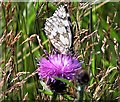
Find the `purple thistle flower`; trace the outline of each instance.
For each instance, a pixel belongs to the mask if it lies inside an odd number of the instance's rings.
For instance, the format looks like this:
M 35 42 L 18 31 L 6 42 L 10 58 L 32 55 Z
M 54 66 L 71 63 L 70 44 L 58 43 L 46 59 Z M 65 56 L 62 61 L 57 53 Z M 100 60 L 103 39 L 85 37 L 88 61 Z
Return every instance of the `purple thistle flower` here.
M 81 64 L 78 60 L 78 59 L 69 55 L 61 54 L 56 54 L 54 55 L 50 55 L 47 59 L 45 58 L 41 58 L 38 64 L 39 67 L 38 67 L 37 71 L 40 79 L 44 79 L 47 78 L 47 85 L 49 85 L 52 90 L 58 92 L 63 92 L 66 88 L 66 83 L 59 81 L 61 80 L 56 80 L 55 77 L 64 78 L 70 80 L 72 80 L 74 77 L 76 73 L 80 68 L 81 70 Z
M 77 70 L 81 68 L 81 64 L 78 60 L 78 59 L 69 55 L 59 54 L 55 54 L 57 55 L 51 55 L 47 58 L 49 59 L 43 58 L 42 57 L 40 61 L 39 62 L 38 66 L 39 66 L 37 70 L 38 74 L 41 79 L 47 78 L 49 81 L 49 77 L 51 79 L 54 79 L 54 77 L 64 78 L 70 80 L 72 80 L 74 76 L 75 75 Z

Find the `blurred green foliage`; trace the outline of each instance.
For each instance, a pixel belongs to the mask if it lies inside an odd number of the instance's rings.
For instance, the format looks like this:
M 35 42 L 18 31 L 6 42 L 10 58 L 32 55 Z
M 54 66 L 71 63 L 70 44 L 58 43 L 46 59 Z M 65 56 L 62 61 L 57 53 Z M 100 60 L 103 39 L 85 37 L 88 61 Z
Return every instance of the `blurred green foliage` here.
M 53 95 L 49 90 L 45 90 L 38 77 L 37 74 L 33 74 L 37 68 L 37 62 L 35 58 L 39 58 L 45 56 L 43 51 L 40 47 L 36 35 L 40 37 L 43 47 L 49 52 L 51 52 L 51 46 L 43 30 L 44 29 L 44 25 L 46 18 L 50 17 L 54 12 L 60 4 L 56 3 L 42 2 L 4 2 L 0 4 L 2 9 L 1 14 L 1 26 L 0 30 L 2 53 L 1 70 L 3 71 L 2 80 L 3 82 L 2 95 L 1 99 L 4 100 L 14 101 L 12 100 L 37 100 L 50 99 L 49 96 Z M 70 14 L 72 21 L 74 33 L 75 34 L 79 33 L 80 40 L 89 35 L 89 30 L 90 30 L 89 25 L 92 25 L 91 33 L 97 30 L 97 36 L 93 35 L 88 39 L 81 43 L 78 43 L 78 50 L 78 55 L 83 55 L 79 59 L 84 61 L 83 67 L 88 71 L 90 76 L 90 80 L 89 84 L 84 92 L 84 100 L 95 101 L 100 101 L 100 100 L 104 101 L 117 100 L 119 96 L 118 85 L 118 72 L 117 67 L 119 68 L 117 64 L 119 58 L 120 46 L 119 48 L 120 42 L 120 18 L 119 20 L 120 14 L 120 2 L 116 3 L 112 2 L 95 4 L 92 5 L 92 14 L 90 12 L 91 9 L 89 7 L 85 8 L 86 12 L 84 10 L 84 8 L 80 7 L 80 3 L 76 2 L 72 2 L 74 3 L 70 3 Z M 64 99 L 69 100 L 73 100 L 77 91 L 75 91 L 70 95 L 66 93 L 63 95 Z M 87 29 L 88 31 L 86 34 L 80 34 L 81 29 Z M 90 22 L 90 14 L 92 17 L 92 22 Z M 20 37 L 15 38 L 20 32 Z M 80 16 L 84 11 L 85 13 L 80 18 Z M 11 45 L 14 40 L 16 40 L 14 44 Z M 98 44 L 90 46 L 96 42 Z M 25 72 L 21 75 L 20 72 Z M 24 73 L 28 71 L 30 73 Z M 22 81 L 26 82 L 22 84 Z M 11 63 L 10 61 L 11 58 Z

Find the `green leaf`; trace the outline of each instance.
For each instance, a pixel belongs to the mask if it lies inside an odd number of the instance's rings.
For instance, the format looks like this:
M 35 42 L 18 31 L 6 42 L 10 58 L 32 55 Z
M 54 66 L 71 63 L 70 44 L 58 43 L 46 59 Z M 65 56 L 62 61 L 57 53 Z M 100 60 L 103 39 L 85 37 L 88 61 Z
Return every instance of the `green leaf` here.
M 74 87 L 74 84 L 68 80 L 67 79 L 55 77 L 56 80 L 59 80 L 71 86 L 72 87 Z
M 38 91 L 47 95 L 48 95 L 52 96 L 53 94 L 53 92 L 51 91 L 38 89 Z
M 70 95 L 64 94 L 63 97 L 71 101 L 75 100 L 74 99 L 74 97 L 73 99 Z

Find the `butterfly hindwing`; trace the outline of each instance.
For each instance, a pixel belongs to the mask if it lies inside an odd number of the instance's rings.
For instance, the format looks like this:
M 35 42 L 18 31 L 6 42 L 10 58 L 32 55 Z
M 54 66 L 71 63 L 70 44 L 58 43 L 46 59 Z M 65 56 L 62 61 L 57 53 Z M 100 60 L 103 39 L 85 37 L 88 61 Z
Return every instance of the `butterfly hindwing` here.
M 55 48 L 56 49 L 61 53 L 63 54 L 68 53 L 69 50 L 72 44 L 72 34 L 71 30 L 72 26 L 70 19 L 70 17 L 67 9 L 67 5 L 63 5 L 65 6 L 60 6 L 54 13 L 52 17 L 51 17 L 46 20 L 45 27 L 44 29 L 47 36 L 51 42 L 52 44 Z

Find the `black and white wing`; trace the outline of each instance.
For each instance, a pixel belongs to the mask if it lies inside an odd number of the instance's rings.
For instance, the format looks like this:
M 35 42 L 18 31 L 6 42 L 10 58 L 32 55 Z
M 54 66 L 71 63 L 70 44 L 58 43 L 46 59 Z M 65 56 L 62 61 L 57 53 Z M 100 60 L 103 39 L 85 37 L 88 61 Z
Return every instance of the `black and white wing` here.
M 68 50 L 69 52 L 72 44 L 72 26 L 69 14 L 67 9 L 67 5 L 63 5 L 63 7 L 61 4 L 61 6 L 57 8 L 57 9 L 54 13 L 52 17 L 51 17 L 46 20 L 45 27 L 44 29 L 47 36 L 51 42 L 52 44 L 55 48 L 56 49 L 61 53 L 64 54 L 68 53 Z

